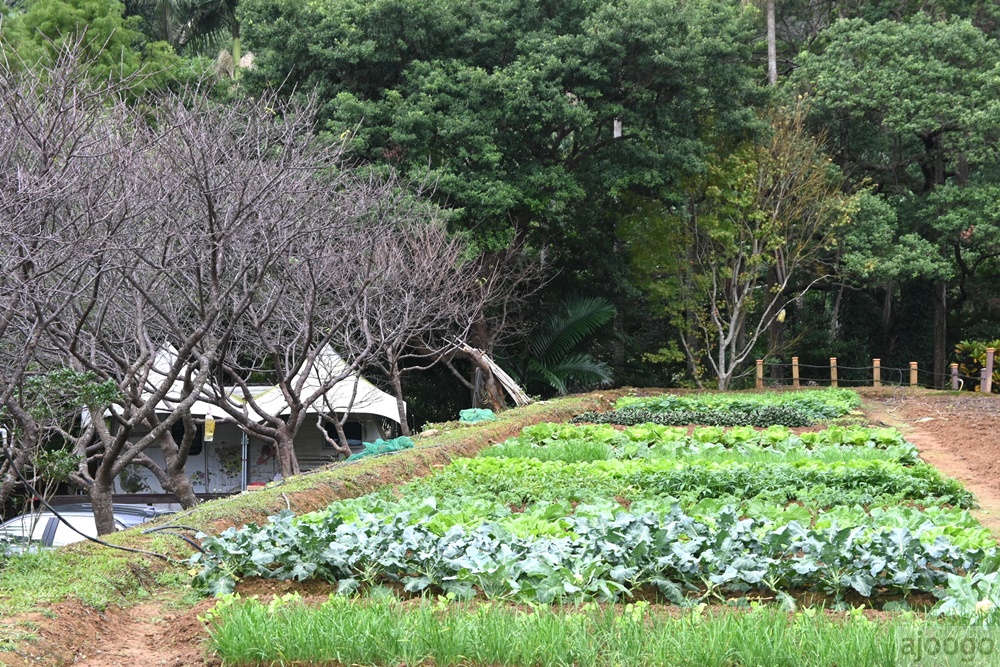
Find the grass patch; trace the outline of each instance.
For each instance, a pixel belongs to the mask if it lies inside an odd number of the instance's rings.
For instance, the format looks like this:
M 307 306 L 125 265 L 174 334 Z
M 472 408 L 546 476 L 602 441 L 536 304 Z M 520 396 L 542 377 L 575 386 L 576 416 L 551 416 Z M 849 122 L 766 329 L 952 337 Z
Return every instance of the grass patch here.
M 256 600 L 226 600 L 209 613 L 210 647 L 227 666 L 285 664 L 414 665 L 495 665 L 607 667 L 672 666 L 724 667 L 733 666 L 808 667 L 895 666 L 894 630 L 900 619 L 875 623 L 856 613 L 832 620 L 820 611 L 793 615 L 766 606 L 745 612 L 725 609 L 709 612 L 702 608 L 674 617 L 653 611 L 642 603 L 625 606 L 517 609 L 493 605 L 471 606 L 425 602 L 410 606 L 393 599 L 357 601 L 334 597 L 319 607 L 310 607 L 297 600 L 277 600 L 269 604 Z
M 28 553 L 10 558 L 0 570 L 0 611 L 4 616 L 29 610 L 39 605 L 75 598 L 99 610 L 148 598 L 148 588 L 156 582 L 148 571 L 150 564 L 144 559 L 136 559 L 128 554 L 106 550 L 98 558 L 73 550 L 66 549 Z

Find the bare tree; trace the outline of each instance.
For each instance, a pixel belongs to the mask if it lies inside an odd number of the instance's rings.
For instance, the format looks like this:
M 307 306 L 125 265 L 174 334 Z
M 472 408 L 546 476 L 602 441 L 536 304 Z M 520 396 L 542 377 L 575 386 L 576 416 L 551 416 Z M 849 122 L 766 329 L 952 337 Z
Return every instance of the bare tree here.
M 444 225 L 422 208 L 387 199 L 387 204 L 396 209 L 394 229 L 383 238 L 374 258 L 375 265 L 373 297 L 377 300 L 364 314 L 370 318 L 366 328 L 378 342 L 378 354 L 371 356 L 370 365 L 377 369 L 388 379 L 397 402 L 402 433 L 410 436 L 403 391 L 403 373 L 429 369 L 447 358 L 453 357 L 482 313 L 496 281 L 494 276 L 480 274 L 479 266 L 462 240 L 449 234 Z
M 47 333 L 71 308 L 79 295 L 93 287 L 93 281 L 101 272 L 101 258 L 114 252 L 124 237 L 119 233 L 138 207 L 131 206 L 134 190 L 118 175 L 131 167 L 131 151 L 124 146 L 132 114 L 119 102 L 137 78 L 93 82 L 88 76 L 89 62 L 81 55 L 85 50 L 82 40 L 68 45 L 51 61 L 34 63 L 3 61 L 0 65 L 0 235 L 5 240 L 0 249 L 0 411 L 13 437 L 4 456 L 0 500 L 5 500 L 16 484 L 13 467 L 24 466 L 33 447 L 45 439 L 53 421 L 39 422 L 31 393 L 24 390 L 30 374 L 60 368 L 59 356 L 50 349 Z M 84 442 L 90 433 L 64 435 Z M 69 406 L 68 421 L 81 406 Z M 13 57 L 14 50 L 3 48 L 3 58 Z
M 3 248 L 4 277 L 0 279 L 0 344 L 7 351 L 0 386 L 3 413 L 18 421 L 26 442 L 38 439 L 29 413 L 16 399 L 28 368 L 68 368 L 92 374 L 98 383 L 113 382 L 118 397 L 108 405 L 86 405 L 92 418 L 69 435 L 81 463 L 72 480 L 90 492 L 100 533 L 114 530 L 110 502 L 115 479 L 128 465 L 145 465 L 186 507 L 197 501 L 184 469 L 195 426 L 191 411 L 231 350 L 239 351 L 240 334 L 261 312 L 262 297 L 292 271 L 299 275 L 344 261 L 331 250 L 322 222 L 348 201 L 339 147 L 314 141 L 311 106 L 279 103 L 272 97 L 218 106 L 199 90 L 153 100 L 141 118 L 122 100 L 126 87 L 102 87 L 86 80 L 86 65 L 69 49 L 56 64 L 46 70 L 9 66 L 0 73 L 0 120 L 5 131 L 0 140 L 0 209 L 9 245 Z M 362 285 L 340 281 L 332 289 L 356 294 Z M 176 443 L 170 433 L 178 422 L 185 424 L 185 438 Z M 145 453 L 153 445 L 163 450 L 164 466 Z M 318 312 L 333 298 L 320 288 L 325 300 L 310 304 Z M 273 302 L 293 311 L 302 304 Z M 281 296 L 296 297 L 292 287 Z
M 282 476 L 300 472 L 292 443 L 315 405 L 323 408 L 326 395 L 340 383 L 358 375 L 381 343 L 370 327 L 373 312 L 385 302 L 379 292 L 387 288 L 379 277 L 381 248 L 391 231 L 395 209 L 384 202 L 392 198 L 392 185 L 374 177 L 364 180 L 340 173 L 324 190 L 331 195 L 318 204 L 311 217 L 314 227 L 300 236 L 288 260 L 273 269 L 248 310 L 240 334 L 232 338 L 230 348 L 221 365 L 223 371 L 212 388 L 212 396 L 230 398 L 218 401 L 225 414 L 250 434 L 275 443 Z M 252 378 L 264 376 L 281 397 L 273 401 L 273 390 L 264 400 Z
M 470 391 L 475 405 L 483 402 L 497 412 L 506 408 L 505 387 L 523 403 L 528 400 L 492 357 L 514 342 L 522 340 L 528 328 L 528 320 L 525 316 L 530 299 L 544 284 L 544 267 L 521 248 L 512 246 L 504 251 L 477 257 L 474 263 L 477 280 L 466 285 L 470 292 L 466 302 L 479 308 L 468 317 L 472 323 L 465 339 L 460 339 L 452 354 L 446 355 L 443 361 L 456 378 Z M 466 362 L 472 370 L 471 376 L 463 375 L 454 363 L 460 360 Z
M 117 380 L 127 399 L 111 407 L 112 429 L 97 425 L 102 454 L 96 473 L 84 481 L 105 489 L 126 466 L 136 463 L 145 466 L 186 505 L 196 501 L 184 468 L 195 430 L 190 408 L 211 393 L 219 369 L 239 352 L 242 333 L 260 314 L 262 295 L 274 290 L 293 265 L 310 263 L 322 238 L 315 219 L 325 211 L 338 182 L 323 175 L 338 169 L 340 148 L 314 142 L 312 108 L 266 98 L 223 105 L 213 103 L 198 90 L 163 98 L 154 106 L 155 122 L 140 128 L 149 145 L 139 177 L 144 184 L 142 196 L 154 205 L 132 231 L 136 244 L 128 265 L 105 290 L 95 291 L 75 311 L 76 319 L 59 340 L 82 367 Z M 162 450 L 166 466 L 162 470 L 142 452 L 154 443 Z M 157 353 L 168 342 L 177 352 L 163 364 L 156 364 Z M 186 435 L 179 444 L 170 436 L 174 424 L 184 422 Z M 282 305 L 290 310 L 299 306 L 292 301 Z

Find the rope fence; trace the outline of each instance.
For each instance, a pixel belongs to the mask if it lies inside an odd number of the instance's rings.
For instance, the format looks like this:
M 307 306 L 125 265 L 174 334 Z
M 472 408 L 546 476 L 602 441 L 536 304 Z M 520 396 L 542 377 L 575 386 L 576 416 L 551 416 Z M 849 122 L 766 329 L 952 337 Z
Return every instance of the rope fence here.
M 918 362 L 909 362 L 908 368 L 884 367 L 878 358 L 872 359 L 872 366 L 839 366 L 835 357 L 831 357 L 829 365 L 800 364 L 797 357 L 791 357 L 791 364 L 767 363 L 762 359 L 757 359 L 755 368 L 756 388 L 761 389 L 767 384 L 772 385 L 776 383 L 789 384 L 794 388 L 806 386 L 821 386 L 920 387 L 924 386 L 935 387 L 949 386 L 953 390 L 978 388 L 981 393 L 990 393 L 993 387 L 994 349 L 988 347 L 985 364 L 978 377 L 959 374 L 959 364 L 951 363 L 949 373 L 943 374 L 919 368 Z M 790 378 L 764 378 L 765 367 L 769 369 L 780 368 L 790 370 Z

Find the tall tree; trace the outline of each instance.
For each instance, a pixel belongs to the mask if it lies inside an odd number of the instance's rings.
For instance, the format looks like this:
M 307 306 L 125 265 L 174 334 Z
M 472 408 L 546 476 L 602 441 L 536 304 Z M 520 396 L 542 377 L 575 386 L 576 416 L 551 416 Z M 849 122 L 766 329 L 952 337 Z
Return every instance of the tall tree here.
M 852 197 L 842 193 L 842 176 L 805 128 L 805 108 L 801 105 L 770 113 L 772 132 L 767 142 L 750 144 L 728 155 L 722 155 L 705 178 L 693 182 L 686 205 L 652 215 L 640 210 L 627 234 L 638 271 L 679 330 L 681 346 L 694 369 L 706 363 L 716 377 L 718 389 L 725 390 L 787 304 L 833 273 L 829 252 L 856 207 Z M 677 254 L 677 246 L 688 248 L 686 254 Z
M 369 161 L 395 166 L 418 182 L 433 178 L 438 201 L 457 211 L 456 222 L 484 247 L 505 247 L 512 238 L 551 242 L 571 233 L 585 209 L 592 215 L 594 203 L 612 207 L 610 197 L 631 187 L 656 190 L 671 186 L 683 170 L 698 167 L 704 154 L 703 135 L 709 126 L 717 135 L 745 133 L 755 120 L 746 103 L 757 98 L 747 61 L 754 20 L 731 3 L 714 0 L 631 0 L 613 5 L 591 0 L 552 4 L 513 0 L 490 2 L 387 0 L 375 3 L 335 0 L 306 4 L 281 0 L 251 0 L 240 5 L 247 41 L 258 56 L 246 83 L 250 90 L 283 85 L 286 92 L 314 91 L 324 103 L 324 115 L 335 134 L 355 130 L 353 145 Z
M 877 185 L 876 193 L 892 206 L 897 227 L 890 238 L 907 238 L 926 246 L 939 261 L 918 263 L 903 273 L 933 283 L 928 311 L 933 313 L 933 371 L 938 384 L 943 383 L 950 346 L 947 323 L 952 290 L 961 279 L 977 269 L 980 256 L 988 262 L 991 253 L 969 243 L 975 238 L 992 239 L 996 218 L 988 204 L 999 173 L 995 139 L 1000 131 L 1000 113 L 995 102 L 1000 88 L 1000 75 L 994 65 L 1000 58 L 1000 45 L 966 20 L 934 21 L 922 15 L 903 22 L 887 21 L 871 23 L 858 19 L 837 22 L 823 34 L 821 50 L 801 56 L 799 69 L 794 73 L 794 93 L 808 93 L 813 101 L 813 123 L 830 129 L 828 138 L 837 160 L 855 182 L 871 181 Z
M 761 127 L 750 107 L 764 97 L 751 57 L 758 14 L 723 0 L 632 0 L 611 4 L 596 0 L 558 2 L 458 0 L 321 0 L 312 4 L 282 0 L 245 0 L 239 7 L 246 45 L 257 55 L 256 67 L 243 78 L 249 92 L 280 85 L 287 94 L 315 93 L 323 104 L 323 116 L 335 137 L 347 133 L 358 156 L 379 169 L 396 169 L 413 182 L 433 182 L 436 202 L 449 211 L 449 229 L 464 234 L 475 247 L 503 253 L 511 245 L 536 251 L 564 291 L 598 294 L 616 302 L 624 326 L 643 326 L 650 319 L 633 307 L 640 294 L 630 282 L 627 253 L 613 241 L 623 198 L 633 195 L 664 201 L 678 194 L 684 177 L 704 170 L 712 141 L 737 143 Z M 492 355 L 499 353 L 488 326 L 476 326 L 470 344 Z
M 168 84 L 178 73 L 170 71 L 180 63 L 166 42 L 149 39 L 135 27 L 135 22 L 125 18 L 123 5 L 115 0 L 27 0 L 22 6 L 5 17 L 0 32 L 3 38 L 2 48 L 10 64 L 23 63 L 52 62 L 60 57 L 67 47 L 80 49 L 88 61 L 87 74 L 97 80 L 108 78 L 128 79 L 141 70 L 145 72 L 142 80 L 131 80 L 127 90 L 132 95 Z

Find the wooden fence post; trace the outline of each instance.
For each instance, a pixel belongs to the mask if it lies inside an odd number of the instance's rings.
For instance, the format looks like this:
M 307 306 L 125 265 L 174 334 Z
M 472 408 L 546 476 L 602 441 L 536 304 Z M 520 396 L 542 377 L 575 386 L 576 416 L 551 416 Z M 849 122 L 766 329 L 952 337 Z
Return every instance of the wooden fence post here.
M 987 348 L 986 353 L 986 357 L 985 374 L 981 391 L 983 393 L 989 394 L 992 390 L 992 379 L 994 367 L 994 358 L 995 348 Z
M 838 387 L 837 362 L 836 357 L 830 357 L 830 369 L 831 387 L 836 388 Z
M 800 389 L 799 363 L 799 359 L 796 355 L 796 357 L 792 357 L 792 369 L 793 389 Z
M 910 370 L 910 382 L 909 384 L 911 388 L 916 388 L 918 385 L 918 362 L 913 361 L 909 362 Z
M 881 378 L 880 359 L 876 357 L 873 361 L 873 387 L 881 387 Z
M 756 359 L 756 389 L 763 389 L 763 359 Z
M 959 390 L 958 363 L 955 363 L 950 364 L 951 376 L 951 386 L 952 390 L 957 391 Z

